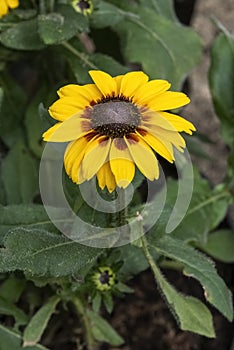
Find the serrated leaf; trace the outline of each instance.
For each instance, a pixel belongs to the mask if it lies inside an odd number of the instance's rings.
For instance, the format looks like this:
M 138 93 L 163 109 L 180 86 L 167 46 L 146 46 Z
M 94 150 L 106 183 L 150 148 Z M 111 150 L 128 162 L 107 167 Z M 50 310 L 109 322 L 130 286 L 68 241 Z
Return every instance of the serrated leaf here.
M 213 263 L 210 259 L 187 244 L 180 240 L 173 238 L 167 235 L 157 241 L 156 246 L 151 242 L 155 250 L 165 256 L 180 262 L 184 265 L 183 273 L 188 276 L 195 278 L 199 281 L 204 289 L 204 294 L 207 300 L 221 312 L 230 322 L 233 318 L 232 295 L 222 278 L 218 275 Z
M 140 63 L 147 74 L 152 78 L 160 78 L 169 80 L 173 84 L 173 88 L 180 88 L 183 80 L 190 70 L 199 62 L 201 54 L 201 41 L 194 31 L 189 28 L 183 26 L 175 23 L 158 14 L 150 8 L 139 6 L 136 11 L 138 17 L 129 16 L 114 27 L 120 38 L 122 45 L 123 54 L 127 62 L 136 63 Z
M 36 344 L 40 340 L 43 333 L 52 315 L 55 311 L 57 305 L 60 300 L 61 299 L 57 296 L 53 296 L 40 308 L 32 318 L 28 324 L 24 331 L 23 338 L 23 345 L 24 347 L 28 347 Z
M 36 18 L 20 22 L 16 24 L 12 27 L 6 30 L 0 34 L 0 42 L 5 46 L 12 49 L 21 50 L 38 50 L 42 49 L 46 46 L 42 41 L 38 33 L 38 27 L 37 18 Z
M 0 326 L 0 332 L 1 346 L 1 350 L 10 350 L 8 349 L 17 350 L 23 350 L 26 348 L 23 348 L 22 343 L 22 338 L 20 334 L 16 333 L 9 329 L 1 325 Z M 28 347 L 28 349 L 26 350 L 49 350 L 49 349 L 39 344 L 34 346 Z
M 209 81 L 211 93 L 215 109 L 216 112 L 221 121 L 221 129 L 224 140 L 233 150 L 234 148 L 234 102 L 233 98 L 234 92 L 234 38 L 226 32 L 220 34 L 215 40 L 212 47 L 211 56 L 211 64 L 209 74 Z
M 3 243 L 5 247 L 0 249 L 0 272 L 20 270 L 24 271 L 36 276 L 53 277 L 61 277 L 77 273 L 78 275 L 85 268 L 91 267 L 101 253 L 102 249 L 93 248 L 85 246 L 68 239 L 64 236 L 37 229 L 25 229 L 19 228 L 8 232 Z
M 99 315 L 91 310 L 87 310 L 87 315 L 89 318 L 92 326 L 91 330 L 96 340 L 100 341 L 104 341 L 114 346 L 119 346 L 123 344 L 124 342 L 123 338 L 116 332 L 108 322 Z
M 71 6 L 59 5 L 56 13 L 43 14 L 38 16 L 38 31 L 40 36 L 44 43 L 48 45 L 57 44 L 70 39 L 79 31 L 87 31 L 88 27 L 88 22 L 86 17 L 81 14 L 76 12 Z
M 6 196 L 6 200 L 8 204 L 15 204 L 32 202 L 33 199 L 39 190 L 38 179 L 38 162 L 31 155 L 23 144 L 20 142 L 14 145 L 14 146 L 7 155 L 2 162 L 2 178 L 5 190 Z
M 223 230 L 214 231 L 208 236 L 207 243 L 198 247 L 202 249 L 202 250 L 216 259 L 226 263 L 234 263 L 234 231 L 228 230 L 223 229 Z

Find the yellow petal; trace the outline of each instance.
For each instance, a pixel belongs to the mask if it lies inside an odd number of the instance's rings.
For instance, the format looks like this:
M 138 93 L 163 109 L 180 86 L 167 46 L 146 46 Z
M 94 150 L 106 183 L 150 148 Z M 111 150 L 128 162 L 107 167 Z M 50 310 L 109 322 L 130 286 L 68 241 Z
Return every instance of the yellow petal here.
M 137 134 L 151 147 L 160 155 L 172 163 L 174 159 L 174 157 L 172 147 L 167 148 L 160 140 L 148 132 L 143 130 L 139 130 L 139 134 L 137 131 Z
M 121 83 L 120 90 L 119 94 L 124 96 L 127 97 L 131 98 L 136 90 L 143 84 L 144 84 L 148 81 L 148 77 L 145 73 L 141 72 L 129 72 L 123 76 Z
M 102 190 L 103 189 L 105 188 L 105 185 L 110 193 L 113 192 L 116 187 L 115 177 L 114 176 L 111 170 L 109 162 L 108 161 L 104 163 L 97 173 L 97 177 L 99 186 Z
M 124 137 L 130 153 L 134 162 L 145 177 L 152 181 L 160 176 L 159 175 L 159 171 L 157 158 L 149 146 L 140 137 L 135 134 L 129 134 L 129 136 L 128 137 Z
M 184 93 L 178 92 L 167 91 L 157 96 L 147 104 L 149 109 L 154 109 L 152 110 L 159 111 L 168 110 L 180 107 L 185 105 L 189 103 L 191 101 L 190 100 Z
M 89 73 L 92 79 L 104 97 L 109 96 L 116 96 L 117 92 L 117 88 L 116 81 L 108 74 L 104 72 L 96 70 L 91 70 L 93 71 L 89 71 Z
M 7 0 L 8 6 L 13 9 L 18 7 L 19 5 L 19 1 L 17 0 Z
M 115 138 L 112 142 L 110 150 L 110 154 L 109 156 L 111 169 L 115 177 L 115 180 L 118 186 L 121 187 L 126 188 L 132 181 L 134 177 L 135 173 L 135 166 L 127 146 L 123 138 Z
M 106 161 L 108 153 L 109 153 L 111 143 L 111 139 L 106 137 L 107 136 L 100 136 L 90 141 L 85 153 L 84 159 L 83 159 L 81 167 L 82 167 L 82 172 L 83 176 L 86 180 L 90 180 L 98 171 L 104 163 Z
M 80 118 L 79 113 L 78 115 L 74 115 L 65 121 L 61 123 L 58 123 L 43 134 L 43 137 L 45 141 L 56 142 L 65 142 L 72 141 L 81 137 L 91 130 L 91 127 L 90 122 L 88 119 Z
M 166 91 L 170 88 L 171 84 L 165 80 L 161 80 L 157 79 L 159 80 L 153 80 L 148 82 L 140 87 L 135 93 L 133 98 L 133 102 L 138 103 L 142 105 L 149 102 L 150 101 L 156 96 Z
M 74 97 L 78 102 L 80 98 L 83 103 L 85 100 L 88 105 L 94 101 L 95 102 L 100 99 L 102 95 L 98 89 L 95 84 L 89 84 L 82 86 L 75 84 L 70 84 L 63 87 L 58 90 L 58 95 L 61 97 Z
M 162 113 L 161 113 L 154 111 L 147 111 L 142 113 L 141 125 L 144 126 L 148 127 L 150 129 L 151 127 L 158 126 L 165 129 L 173 131 L 177 131 L 176 130 L 172 123 L 170 123 L 168 119 L 163 117 Z
M 165 144 L 165 142 L 163 141 L 169 142 L 175 146 L 179 151 L 183 152 L 183 148 L 186 146 L 185 142 L 183 138 L 178 132 L 174 131 L 166 130 L 162 128 L 158 127 L 150 127 L 152 128 L 148 129 L 150 133 L 151 133 L 155 136 L 161 141 Z
M 78 176 L 80 164 L 84 156 L 85 150 L 86 147 L 89 141 L 88 141 L 86 137 L 83 137 L 79 139 L 70 143 L 67 147 L 64 157 L 64 163 L 65 169 L 68 175 L 72 178 L 73 182 L 78 183 Z
M 82 96 L 78 100 L 74 97 L 65 97 L 61 98 L 55 102 L 50 106 L 49 111 L 50 115 L 55 119 L 59 121 L 63 121 L 67 119 L 73 115 L 79 112 L 80 112 L 90 105 L 89 104 Z
M 120 92 L 121 82 L 124 76 L 125 75 L 120 75 L 113 77 L 113 78 L 116 83 L 116 90 L 117 88 L 116 92 L 116 95 L 119 96 L 120 94 Z
M 177 131 L 182 132 L 184 131 L 185 132 L 189 134 L 192 134 L 192 131 L 195 131 L 196 129 L 192 123 L 177 115 L 170 113 L 164 112 L 160 112 L 161 115 L 168 120 L 168 122 L 172 124 Z
M 8 7 L 5 0 L 3 0 L 2 2 L 1 0 L 0 11 L 0 17 L 1 17 L 7 14 L 8 12 Z

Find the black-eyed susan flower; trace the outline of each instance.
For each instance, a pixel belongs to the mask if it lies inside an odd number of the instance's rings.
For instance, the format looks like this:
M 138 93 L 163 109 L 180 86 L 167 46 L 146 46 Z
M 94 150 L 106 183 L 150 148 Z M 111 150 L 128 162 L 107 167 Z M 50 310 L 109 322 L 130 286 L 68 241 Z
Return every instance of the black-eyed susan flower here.
M 19 5 L 19 0 L 1 0 L 0 3 L 0 18 L 6 15 L 9 11 L 9 9 L 13 9 L 18 7 Z
M 73 84 L 62 87 L 58 92 L 59 98 L 49 109 L 50 115 L 59 122 L 44 133 L 43 137 L 45 141 L 60 142 L 69 142 L 64 157 L 65 170 L 71 179 L 78 184 L 97 176 L 99 186 L 104 189 L 105 185 L 110 193 L 117 187 L 126 188 L 133 180 L 136 166 L 146 178 L 153 181 L 159 177 L 159 169 L 156 154 L 160 155 L 170 162 L 174 161 L 173 147 L 182 152 L 186 142 L 178 132 L 185 132 L 191 134 L 195 129 L 192 123 L 174 114 L 167 112 L 167 110 L 178 108 L 189 103 L 189 99 L 184 93 L 169 91 L 170 85 L 166 80 L 149 80 L 147 75 L 142 72 L 131 72 L 124 75 L 113 77 L 102 71 L 95 70 L 88 72 L 95 83 L 82 86 Z
M 78 12 L 84 14 L 86 16 L 92 13 L 93 11 L 93 4 L 91 0 L 73 0 L 72 3 L 72 5 L 76 12 Z
M 110 290 L 115 285 L 116 281 L 116 277 L 114 272 L 110 267 L 106 266 L 102 266 L 98 268 L 98 271 L 93 274 L 92 279 L 92 280 L 96 287 L 96 289 L 103 292 L 104 291 Z

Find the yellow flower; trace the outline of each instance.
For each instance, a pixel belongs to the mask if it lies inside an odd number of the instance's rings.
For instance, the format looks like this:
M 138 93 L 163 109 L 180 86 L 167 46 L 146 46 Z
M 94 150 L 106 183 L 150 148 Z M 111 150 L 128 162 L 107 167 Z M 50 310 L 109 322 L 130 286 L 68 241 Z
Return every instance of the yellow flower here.
M 7 14 L 9 11 L 9 9 L 13 9 L 18 7 L 19 5 L 19 0 L 1 0 L 0 3 L 0 18 Z
M 99 271 L 95 273 L 92 277 L 92 279 L 97 289 L 101 291 L 106 291 L 112 289 L 112 288 L 116 282 L 116 278 L 115 274 L 111 268 L 106 266 L 103 266 L 98 268 Z
M 103 71 L 93 70 L 89 73 L 95 83 L 82 86 L 73 84 L 62 87 L 58 92 L 59 98 L 49 109 L 50 115 L 59 122 L 44 133 L 43 137 L 45 141 L 60 142 L 69 142 L 64 157 L 65 170 L 74 183 L 80 184 L 92 178 L 96 175 L 101 189 L 105 187 L 111 192 L 117 187 L 126 188 L 133 180 L 136 166 L 148 180 L 156 180 L 159 176 L 158 162 L 154 151 L 170 162 L 174 162 L 173 146 L 182 152 L 186 142 L 179 133 L 183 131 L 190 134 L 195 129 L 192 123 L 174 114 L 165 111 L 183 106 L 191 101 L 184 93 L 168 91 L 170 84 L 164 80 L 149 80 L 148 76 L 142 72 L 131 72 L 124 75 L 113 77 Z

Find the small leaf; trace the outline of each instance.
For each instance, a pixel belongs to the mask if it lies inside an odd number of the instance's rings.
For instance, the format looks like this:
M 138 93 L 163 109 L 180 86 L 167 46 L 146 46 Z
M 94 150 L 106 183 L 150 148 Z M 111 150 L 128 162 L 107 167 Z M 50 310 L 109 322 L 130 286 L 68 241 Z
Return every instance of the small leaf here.
M 113 299 L 111 294 L 107 292 L 108 293 L 103 293 L 103 302 L 108 313 L 112 313 L 114 306 Z
M 0 332 L 1 346 L 1 350 L 10 350 L 8 349 L 16 350 L 24 350 L 23 346 L 22 345 L 22 338 L 20 334 L 16 333 L 9 329 L 1 325 L 0 326 Z M 44 347 L 44 346 L 38 344 L 38 345 L 33 346 L 28 348 L 27 350 L 49 350 L 49 349 Z
M 28 316 L 20 309 L 12 303 L 10 301 L 3 299 L 5 298 L 0 297 L 0 314 L 4 315 L 8 315 L 13 316 L 17 325 L 25 325 L 28 321 Z
M 227 287 L 225 283 L 217 273 L 213 263 L 210 259 L 182 241 L 173 238 L 167 235 L 157 241 L 156 245 L 153 244 L 155 250 L 165 256 L 180 262 L 185 266 L 183 271 L 185 275 L 195 278 L 200 282 L 204 289 L 206 299 L 222 313 L 227 319 L 231 321 L 233 317 L 232 298 L 230 290 Z
M 39 50 L 44 48 L 45 46 L 40 37 L 38 33 L 38 26 L 37 19 L 36 18 L 20 22 L 16 24 L 12 27 L 6 30 L 0 34 L 0 42 L 6 47 L 18 50 Z
M 91 17 L 91 26 L 95 28 L 104 28 L 116 24 L 124 18 L 124 12 L 116 6 L 113 5 L 104 1 L 100 1 L 97 6 L 97 8 L 93 13 Z
M 34 345 L 40 340 L 43 333 L 52 315 L 55 311 L 57 305 L 60 300 L 61 299 L 57 296 L 52 296 L 49 301 L 40 308 L 32 318 L 28 324 L 24 331 L 23 340 L 23 346 L 26 347 Z
M 199 246 L 199 248 L 200 248 L 213 257 L 225 263 L 234 263 L 234 231 L 228 230 L 219 230 L 211 233 L 208 237 L 207 243 L 203 245 Z
M 91 310 L 87 310 L 87 314 L 90 320 L 92 327 L 91 329 L 94 336 L 98 341 L 102 341 L 110 343 L 113 346 L 119 346 L 123 344 L 124 342 L 123 338 L 120 336 L 118 334 L 111 326 L 108 322 L 99 315 Z
M 221 123 L 221 129 L 224 140 L 234 151 L 234 100 L 233 98 L 234 94 L 234 38 L 226 31 L 222 33 L 216 38 L 212 47 L 211 58 L 211 64 L 209 74 L 209 80 L 210 88 L 216 113 L 220 119 Z
M 21 295 L 25 288 L 26 282 L 26 280 L 25 279 L 21 279 L 14 277 L 10 277 L 1 284 L 0 289 L 0 297 L 12 303 L 16 303 L 19 299 Z

